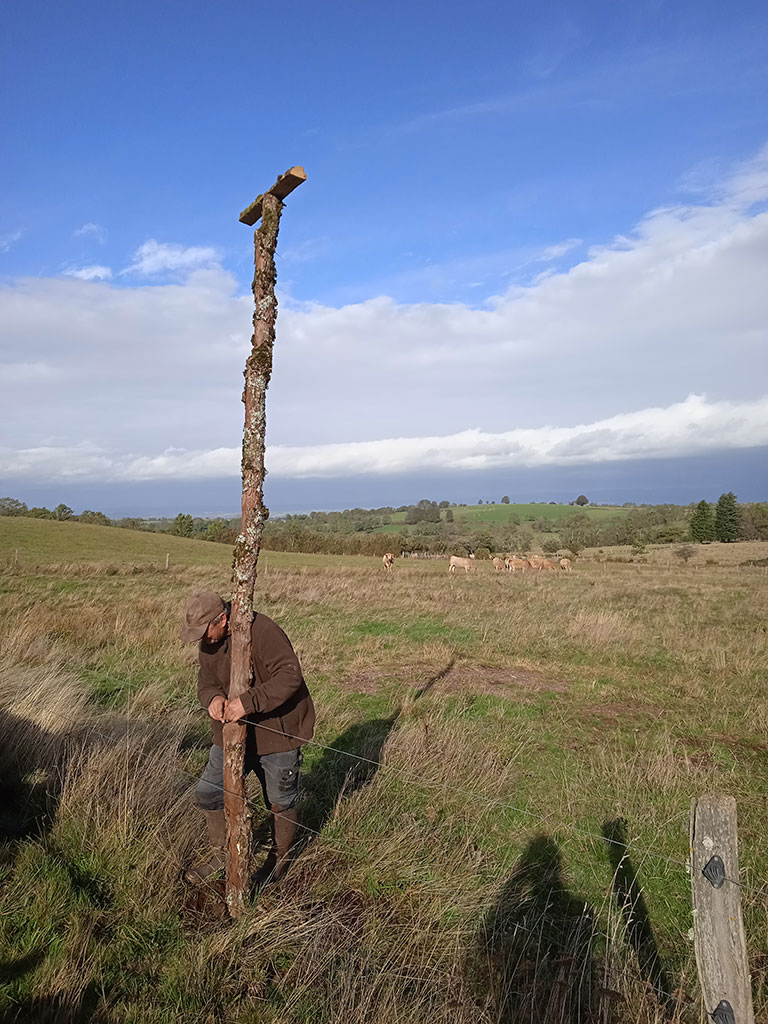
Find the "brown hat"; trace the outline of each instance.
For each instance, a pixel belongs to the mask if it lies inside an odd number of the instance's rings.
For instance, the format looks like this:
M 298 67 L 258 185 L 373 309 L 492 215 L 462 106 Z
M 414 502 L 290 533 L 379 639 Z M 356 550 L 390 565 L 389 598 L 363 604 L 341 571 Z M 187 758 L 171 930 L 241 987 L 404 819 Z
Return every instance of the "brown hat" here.
M 226 606 L 220 595 L 210 590 L 193 594 L 186 602 L 184 615 L 185 619 L 185 625 L 179 633 L 179 637 L 182 641 L 189 642 L 201 640 L 210 622 L 220 616 L 225 610 Z

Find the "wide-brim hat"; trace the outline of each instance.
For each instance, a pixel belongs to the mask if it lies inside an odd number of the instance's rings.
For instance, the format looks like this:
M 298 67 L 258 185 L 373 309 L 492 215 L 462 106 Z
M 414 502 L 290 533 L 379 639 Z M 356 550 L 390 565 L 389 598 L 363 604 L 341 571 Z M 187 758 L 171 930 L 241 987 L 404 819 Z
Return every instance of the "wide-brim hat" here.
M 210 591 L 204 591 L 193 594 L 186 602 L 184 613 L 185 624 L 178 635 L 181 640 L 187 642 L 200 641 L 203 637 L 210 622 L 218 617 L 224 612 L 226 607 L 224 601 L 218 593 Z

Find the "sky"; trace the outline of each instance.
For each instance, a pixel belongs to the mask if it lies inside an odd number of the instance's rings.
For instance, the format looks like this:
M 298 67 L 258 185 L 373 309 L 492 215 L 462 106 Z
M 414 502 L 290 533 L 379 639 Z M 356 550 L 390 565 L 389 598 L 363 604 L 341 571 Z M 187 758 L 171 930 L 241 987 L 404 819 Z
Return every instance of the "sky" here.
M 674 2 L 494 3 L 438 3 L 298 2 L 285 9 L 257 2 L 28 0 L 0 12 L 0 492 L 36 504 L 97 508 L 111 514 L 234 514 L 238 508 L 242 370 L 249 349 L 253 244 L 237 215 L 289 165 L 304 165 L 309 180 L 286 200 L 278 245 L 278 328 L 268 405 L 267 502 L 274 512 L 397 504 L 420 499 L 568 500 L 583 492 L 597 501 L 693 501 L 734 489 L 741 500 L 768 499 L 768 7 L 759 3 Z

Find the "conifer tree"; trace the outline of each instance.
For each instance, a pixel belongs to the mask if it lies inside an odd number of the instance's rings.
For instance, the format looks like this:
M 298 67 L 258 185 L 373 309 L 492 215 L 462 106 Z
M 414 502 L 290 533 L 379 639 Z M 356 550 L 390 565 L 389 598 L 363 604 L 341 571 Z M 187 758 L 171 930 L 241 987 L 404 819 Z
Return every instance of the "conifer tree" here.
M 697 504 L 690 521 L 690 535 L 692 540 L 698 543 L 715 540 L 715 528 L 714 511 L 712 505 L 704 499 Z
M 715 537 L 718 542 L 732 542 L 738 540 L 740 535 L 740 517 L 735 494 L 731 491 L 722 494 L 718 500 L 715 512 Z

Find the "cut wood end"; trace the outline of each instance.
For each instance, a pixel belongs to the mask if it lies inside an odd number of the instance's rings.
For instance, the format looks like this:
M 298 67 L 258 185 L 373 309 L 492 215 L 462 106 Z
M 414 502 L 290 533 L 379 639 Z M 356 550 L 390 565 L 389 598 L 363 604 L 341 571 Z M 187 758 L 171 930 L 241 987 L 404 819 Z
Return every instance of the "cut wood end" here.
M 307 179 L 306 172 L 302 166 L 294 166 L 280 176 L 272 187 L 268 189 L 266 194 L 271 194 L 282 200 Z M 239 221 L 252 227 L 261 217 L 264 194 L 260 194 L 239 216 Z

